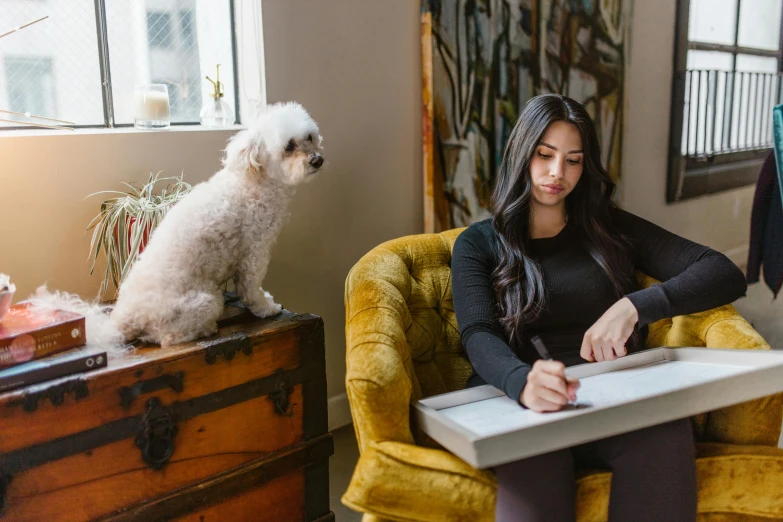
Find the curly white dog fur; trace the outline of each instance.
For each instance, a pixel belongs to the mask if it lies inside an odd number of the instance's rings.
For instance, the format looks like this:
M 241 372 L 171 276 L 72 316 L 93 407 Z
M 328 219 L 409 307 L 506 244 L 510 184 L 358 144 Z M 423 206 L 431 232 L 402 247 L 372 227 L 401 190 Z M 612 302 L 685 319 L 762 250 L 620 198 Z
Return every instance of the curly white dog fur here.
M 139 339 L 168 346 L 215 334 L 224 303 L 220 284 L 233 277 L 237 293 L 247 307 L 258 317 L 277 315 L 282 309 L 261 286 L 269 265 L 271 249 L 286 216 L 288 206 L 298 184 L 310 181 L 323 165 L 322 140 L 317 125 L 299 103 L 270 105 L 252 127 L 237 134 L 228 143 L 222 169 L 205 182 L 198 185 L 169 212 L 152 235 L 148 245 L 121 286 L 111 319 L 126 340 Z

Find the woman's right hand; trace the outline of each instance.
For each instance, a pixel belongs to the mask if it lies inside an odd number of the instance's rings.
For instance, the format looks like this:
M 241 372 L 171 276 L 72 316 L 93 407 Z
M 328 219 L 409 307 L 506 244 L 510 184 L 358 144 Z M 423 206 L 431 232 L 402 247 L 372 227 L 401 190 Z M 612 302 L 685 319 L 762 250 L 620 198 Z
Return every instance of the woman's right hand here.
M 522 405 L 537 412 L 548 412 L 561 410 L 568 402 L 576 400 L 576 391 L 579 387 L 578 379 L 565 376 L 565 366 L 562 362 L 551 360 L 537 360 L 533 365 L 519 399 Z

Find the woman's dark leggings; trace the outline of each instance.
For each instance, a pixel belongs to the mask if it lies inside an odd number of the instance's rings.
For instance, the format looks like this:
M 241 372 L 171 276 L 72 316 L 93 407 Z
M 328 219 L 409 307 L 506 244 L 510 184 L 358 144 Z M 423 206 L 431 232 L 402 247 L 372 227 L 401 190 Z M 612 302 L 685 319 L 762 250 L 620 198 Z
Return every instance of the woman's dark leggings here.
M 609 522 L 695 522 L 697 501 L 695 464 L 695 447 L 690 420 L 684 419 L 510 463 L 495 468 L 498 481 L 498 492 L 496 508 L 496 522 L 573 522 L 575 518 L 575 469 L 607 469 L 612 471 L 609 517 Z

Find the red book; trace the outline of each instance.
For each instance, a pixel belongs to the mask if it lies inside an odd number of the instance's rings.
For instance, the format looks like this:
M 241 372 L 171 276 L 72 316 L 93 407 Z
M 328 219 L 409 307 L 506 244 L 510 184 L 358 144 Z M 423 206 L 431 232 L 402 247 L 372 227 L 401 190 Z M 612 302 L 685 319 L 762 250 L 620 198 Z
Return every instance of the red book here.
M 44 311 L 31 309 L 28 303 L 23 302 L 13 306 L 0 322 L 0 368 L 11 366 L 57 353 L 86 344 L 85 323 L 84 316 L 71 312 L 58 310 Z

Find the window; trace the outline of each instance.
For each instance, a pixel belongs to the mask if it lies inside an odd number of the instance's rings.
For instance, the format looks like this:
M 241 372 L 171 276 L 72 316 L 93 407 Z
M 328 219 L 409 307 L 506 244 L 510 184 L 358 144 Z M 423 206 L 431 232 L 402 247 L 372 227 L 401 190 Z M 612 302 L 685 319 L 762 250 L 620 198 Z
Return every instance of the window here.
M 29 112 L 33 114 L 55 114 L 54 89 L 52 78 L 52 66 L 51 59 L 43 57 L 34 59 L 21 57 L 5 56 L 5 69 L 7 78 L 15 78 L 19 80 L 10 85 L 8 93 L 9 110 L 21 113 Z
M 163 12 L 149 12 L 147 15 L 147 23 L 148 43 L 150 48 L 168 48 L 171 44 L 170 37 L 171 33 L 170 14 Z
M 781 11 L 783 0 L 678 0 L 678 15 L 675 48 L 675 65 L 672 100 L 670 159 L 667 200 L 673 202 L 754 183 L 764 159 L 772 143 L 771 109 L 781 102 Z
M 169 12 L 149 11 L 147 17 L 149 52 L 149 66 L 153 83 L 162 83 L 167 85 L 169 92 L 172 122 L 198 121 L 202 102 L 201 84 L 204 79 L 201 73 L 199 55 L 199 49 L 195 36 L 196 28 L 192 13 L 194 9 L 182 9 L 183 2 L 179 2 L 179 6 L 171 5 L 181 10 Z M 212 77 L 210 71 L 204 72 Z M 176 26 L 172 21 L 176 19 Z
M 179 11 L 179 20 L 181 36 L 184 45 L 193 45 L 194 41 L 194 35 L 196 29 L 192 11 L 189 10 Z
M 172 124 L 198 124 L 201 106 L 212 86 L 203 76 L 214 78 L 216 64 L 221 64 L 220 75 L 229 103 L 237 108 L 233 0 L 70 0 L 66 2 L 12 2 L 0 0 L 0 33 L 44 16 L 49 18 L 2 39 L 0 47 L 0 109 L 75 122 L 77 127 L 128 126 L 133 125 L 133 92 L 135 84 L 164 83 L 169 87 Z M 0 122 L 0 128 L 28 128 L 17 124 Z M 26 118 L 14 115 L 13 120 L 24 122 Z

